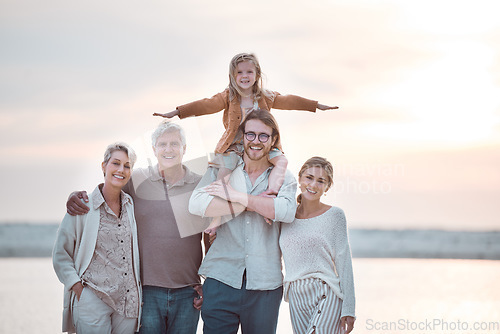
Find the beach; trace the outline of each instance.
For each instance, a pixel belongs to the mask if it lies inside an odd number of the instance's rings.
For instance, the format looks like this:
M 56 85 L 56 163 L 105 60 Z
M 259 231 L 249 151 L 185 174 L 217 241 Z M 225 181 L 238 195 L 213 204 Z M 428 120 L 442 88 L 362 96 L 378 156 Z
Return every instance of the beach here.
M 349 234 L 353 256 L 353 266 L 355 282 L 357 319 L 355 333 L 500 333 L 500 290 L 497 285 L 500 277 L 500 232 L 475 232 L 420 230 L 374 230 L 350 229 Z M 58 224 L 0 224 L 0 333 L 59 333 L 61 326 L 62 300 L 63 287 L 53 271 L 50 255 Z M 287 303 L 283 302 L 281 306 L 278 327 L 278 334 L 292 334 Z M 197 332 L 202 333 L 202 321 Z
M 353 263 L 356 292 L 356 311 L 357 317 L 354 333 L 500 333 L 500 290 L 497 285 L 500 275 L 500 262 L 487 260 L 419 259 L 406 259 L 354 258 Z M 0 258 L 0 333 L 60 333 L 61 321 L 63 287 L 54 274 L 50 258 Z M 282 302 L 278 325 L 278 334 L 292 334 L 287 303 Z M 474 326 L 484 329 L 474 330 Z

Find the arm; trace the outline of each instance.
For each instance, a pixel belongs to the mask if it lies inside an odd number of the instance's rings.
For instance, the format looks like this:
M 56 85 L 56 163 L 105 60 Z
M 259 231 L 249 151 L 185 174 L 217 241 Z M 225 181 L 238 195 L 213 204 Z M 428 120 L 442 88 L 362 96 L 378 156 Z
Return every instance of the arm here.
M 209 217 L 214 217 L 225 216 L 234 214 L 236 216 L 238 215 L 246 209 L 244 205 L 238 203 L 231 197 L 233 200 L 229 201 L 225 199 L 216 196 L 212 190 L 215 187 L 219 187 L 218 185 L 214 183 L 214 185 L 210 185 L 204 190 L 208 196 L 212 197 L 205 211 L 204 216 Z M 222 185 L 219 186 L 221 190 L 216 190 L 222 193 L 224 192 Z M 230 186 L 227 186 L 229 191 Z M 224 197 L 225 195 L 220 194 Z
M 179 116 L 179 110 L 175 109 L 175 110 L 170 112 L 164 113 L 153 113 L 153 116 L 160 116 L 166 118 L 172 118 L 176 116 Z
M 295 95 L 281 95 L 278 93 L 274 93 L 276 94 L 272 108 L 286 110 L 304 110 L 314 112 L 318 109 L 323 110 L 338 109 L 338 106 L 330 106 L 321 104 L 317 101 L 308 99 Z
M 334 232 L 335 266 L 339 275 L 341 291 L 342 291 L 344 295 L 342 308 L 341 317 L 355 317 L 355 298 L 352 260 L 350 247 L 348 239 L 346 219 L 343 210 L 337 209 L 334 213 L 333 219 L 334 219 L 333 225 L 335 229 Z
M 274 165 L 274 167 L 271 172 L 269 178 L 269 183 L 268 190 L 263 193 L 263 195 L 276 195 L 283 184 L 288 164 L 288 160 L 285 156 L 281 154 L 281 155 L 275 157 L 270 160 L 270 163 Z
M 216 217 L 230 215 L 232 214 L 237 215 L 246 210 L 254 211 L 265 217 L 273 219 L 275 215 L 274 210 L 274 202 L 273 198 L 251 195 L 237 191 L 228 184 L 226 185 L 222 180 L 211 182 L 216 179 L 215 171 L 209 170 L 202 179 L 195 190 L 194 190 L 189 203 L 189 211 L 193 214 L 205 217 Z
M 216 172 L 214 168 L 209 168 L 191 195 L 189 202 L 189 212 L 192 214 L 204 217 L 216 217 L 228 215 L 231 215 L 231 208 L 235 214 L 239 214 L 245 210 L 245 207 L 235 203 L 230 207 L 227 201 L 209 194 L 206 189 L 206 187 L 212 184 L 217 178 Z
M 266 218 L 274 219 L 275 215 L 274 199 L 269 197 L 257 196 L 237 191 L 228 184 L 227 185 L 221 180 L 213 183 L 205 187 L 205 191 L 214 198 L 207 208 L 207 215 L 219 213 L 224 209 L 228 207 L 228 202 L 238 209 L 239 213 L 246 209 L 249 211 L 253 211 L 261 215 Z M 244 209 L 239 211 L 242 207 Z
M 285 223 L 289 223 L 293 222 L 295 218 L 296 208 L 297 207 L 295 198 L 297 189 L 297 183 L 294 177 L 288 169 L 285 173 L 284 182 L 279 191 L 274 201 L 275 215 L 274 220 Z
M 66 214 L 58 230 L 52 256 L 54 270 L 58 278 L 64 285 L 67 290 L 73 289 L 77 295 L 81 294 L 82 286 L 78 285 L 81 281 L 76 269 L 74 261 L 74 254 L 77 241 L 76 222 L 77 218 L 68 214 Z
M 204 251 L 204 255 L 206 255 L 208 252 L 211 246 L 211 245 L 215 239 L 215 235 L 214 237 L 211 236 L 207 233 L 203 233 L 202 239 L 203 238 Z
M 186 104 L 177 107 L 178 113 L 179 118 L 183 119 L 184 118 L 194 116 L 198 116 L 216 113 L 222 110 L 227 108 L 229 104 L 228 94 L 227 90 L 217 94 L 212 97 L 199 100 Z
M 303 110 L 313 112 L 315 112 L 318 105 L 318 101 L 308 99 L 295 95 L 281 95 L 275 91 L 275 96 L 274 101 L 271 107 L 276 109 L 287 110 Z
M 236 208 L 246 208 L 246 210 L 256 212 L 265 218 L 272 219 L 272 220 L 290 223 L 294 220 L 296 211 L 295 196 L 297 185 L 295 180 L 289 171 L 285 175 L 285 180 L 283 184 L 275 198 L 269 197 L 251 195 L 246 193 L 239 192 L 233 189 L 230 185 L 226 185 L 221 181 L 214 182 L 205 187 L 205 192 L 211 196 L 215 196 L 208 206 L 207 210 L 207 214 L 212 214 L 219 211 L 212 212 L 211 210 L 221 210 L 228 207 L 227 203 L 230 201 Z

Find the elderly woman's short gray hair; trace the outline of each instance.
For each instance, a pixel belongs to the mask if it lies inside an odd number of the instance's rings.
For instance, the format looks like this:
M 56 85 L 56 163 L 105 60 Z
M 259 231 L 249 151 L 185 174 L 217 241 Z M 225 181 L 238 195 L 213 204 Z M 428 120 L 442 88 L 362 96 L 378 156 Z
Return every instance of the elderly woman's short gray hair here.
M 158 139 L 161 136 L 165 133 L 168 133 L 178 131 L 181 138 L 182 145 L 185 146 L 186 144 L 185 133 L 183 128 L 177 124 L 166 120 L 161 122 L 153 133 L 152 136 L 152 146 L 155 147 Z
M 137 159 L 135 152 L 128 144 L 121 142 L 116 142 L 109 145 L 108 146 L 104 154 L 104 158 L 103 163 L 106 164 L 108 163 L 110 159 L 113 152 L 118 151 L 122 151 L 126 153 L 130 161 L 131 166 L 132 168 Z

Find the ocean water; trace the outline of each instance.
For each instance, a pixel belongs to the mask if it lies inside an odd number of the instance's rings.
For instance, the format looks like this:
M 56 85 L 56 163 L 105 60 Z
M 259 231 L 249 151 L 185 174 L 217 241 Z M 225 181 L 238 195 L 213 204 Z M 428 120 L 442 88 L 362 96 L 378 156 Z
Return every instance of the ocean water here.
M 409 259 L 377 259 L 355 258 L 353 262 L 356 288 L 356 307 L 357 317 L 354 333 L 500 333 L 500 261 L 479 260 Z M 0 333 L 60 333 L 62 305 L 62 285 L 55 277 L 50 258 L 0 258 Z M 292 334 L 287 303 L 282 302 L 278 327 L 278 334 Z

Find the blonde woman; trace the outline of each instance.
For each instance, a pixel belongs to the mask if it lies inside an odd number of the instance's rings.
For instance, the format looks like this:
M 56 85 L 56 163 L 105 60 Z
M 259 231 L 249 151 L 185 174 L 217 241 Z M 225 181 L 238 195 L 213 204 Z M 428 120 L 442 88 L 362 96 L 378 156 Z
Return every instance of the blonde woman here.
M 333 185 L 333 167 L 326 159 L 319 157 L 313 157 L 306 161 L 299 173 L 299 185 L 301 193 L 298 198 L 298 205 L 296 213 L 296 219 L 290 224 L 282 224 L 282 228 L 279 242 L 285 264 L 286 275 L 284 281 L 284 297 L 289 303 L 292 326 L 295 334 L 327 334 L 348 333 L 352 331 L 355 319 L 355 302 L 353 274 L 350 248 L 348 240 L 345 215 L 342 209 L 322 203 L 320 198 Z
M 136 156 L 132 149 L 123 143 L 115 143 L 107 147 L 101 167 L 104 175 L 104 183 L 97 186 L 90 196 L 90 202 L 85 204 L 91 209 L 85 215 L 73 216 L 66 214 L 59 228 L 53 252 L 53 265 L 58 278 L 64 285 L 63 332 L 83 334 L 92 333 L 133 333 L 138 330 L 141 307 L 141 295 L 139 257 L 136 225 L 131 197 L 121 190 L 129 181 Z

